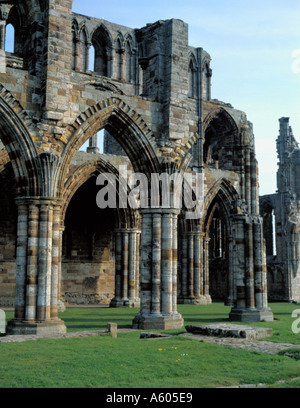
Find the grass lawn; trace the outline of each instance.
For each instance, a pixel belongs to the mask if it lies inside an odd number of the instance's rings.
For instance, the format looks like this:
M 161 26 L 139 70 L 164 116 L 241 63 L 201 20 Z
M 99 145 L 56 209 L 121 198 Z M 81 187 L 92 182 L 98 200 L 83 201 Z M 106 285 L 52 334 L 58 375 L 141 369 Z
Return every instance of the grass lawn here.
M 200 342 L 189 338 L 175 337 L 160 340 L 140 340 L 139 332 L 119 333 L 117 340 L 107 336 L 100 336 L 70 339 L 29 341 L 24 343 L 0 343 L 0 388 L 15 388 L 94 388 L 210 388 L 243 384 L 274 384 L 281 379 L 289 382 L 275 387 L 300 387 L 300 380 L 291 381 L 300 375 L 300 361 L 281 355 L 274 356 Z M 138 310 L 97 308 L 81 309 L 68 309 L 60 316 L 65 322 L 69 331 L 107 328 L 107 322 L 117 322 L 119 328 L 130 327 L 133 318 Z M 296 344 L 300 344 L 300 334 L 294 335 L 291 330 L 293 319 L 290 314 L 300 306 L 283 303 L 275 303 L 270 305 L 277 320 L 269 323 L 263 322 L 254 325 L 274 328 L 274 335 L 269 340 Z M 179 306 L 178 311 L 182 313 L 186 324 L 209 322 L 221 322 L 227 320 L 230 307 L 225 307 L 220 302 L 209 306 Z M 7 319 L 12 318 L 12 313 L 8 312 Z M 175 334 L 185 330 L 170 331 Z

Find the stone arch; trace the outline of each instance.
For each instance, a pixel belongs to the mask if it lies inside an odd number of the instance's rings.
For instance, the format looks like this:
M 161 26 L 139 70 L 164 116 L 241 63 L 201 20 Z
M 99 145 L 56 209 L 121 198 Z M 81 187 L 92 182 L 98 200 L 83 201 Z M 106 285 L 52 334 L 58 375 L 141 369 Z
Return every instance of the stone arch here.
M 206 58 L 203 63 L 202 76 L 203 80 L 202 81 L 202 91 L 203 99 L 207 100 L 208 102 L 211 98 L 211 83 L 212 71 L 210 67 L 210 60 Z
M 229 148 L 231 149 L 235 146 L 239 146 L 240 144 L 238 126 L 230 114 L 223 108 L 220 108 L 207 115 L 208 116 L 204 119 L 203 128 L 204 139 L 203 146 L 203 161 L 205 165 L 219 168 L 228 167 L 229 162 L 232 162 L 232 157 L 228 158 L 225 150 Z
M 204 215 L 201 221 L 203 234 L 207 243 L 207 247 L 204 256 L 204 263 L 206 266 L 206 274 L 209 280 L 209 293 L 212 299 L 223 299 L 226 304 L 232 304 L 234 296 L 234 280 L 232 251 L 233 235 L 231 212 L 232 206 L 232 202 L 238 199 L 238 195 L 227 179 L 220 179 L 212 188 L 206 196 L 204 207 Z
M 21 0 L 12 5 L 6 5 L 7 12 L 9 10 L 6 22 L 7 25 L 10 24 L 14 27 L 15 31 L 15 48 L 14 52 L 17 56 L 22 57 L 26 55 L 26 51 L 30 48 L 30 44 L 28 33 L 31 29 L 32 22 L 38 20 L 38 17 L 41 12 L 41 6 L 40 1 L 36 0 Z
M 61 174 L 59 188 L 59 193 L 61 196 L 63 189 L 62 182 L 65 178 L 71 161 L 74 156 L 83 143 L 84 143 L 101 129 L 106 128 L 109 133 L 114 136 L 129 157 L 136 172 L 141 172 L 149 176 L 152 173 L 159 173 L 159 164 L 155 140 L 150 129 L 142 117 L 122 100 L 118 98 L 110 98 L 98 103 L 77 117 L 73 124 L 68 128 L 67 133 L 69 140 L 63 154 L 61 168 Z
M 83 22 L 80 26 L 75 18 L 74 18 L 72 22 L 72 69 L 83 72 L 87 72 L 89 68 L 89 45 L 90 41 L 89 39 L 88 32 L 84 23 Z
M 64 220 L 67 208 L 72 198 L 78 189 L 87 181 L 92 177 L 95 177 L 101 173 L 110 173 L 116 177 L 118 183 L 120 179 L 120 175 L 117 169 L 111 164 L 105 161 L 101 158 L 99 158 L 95 161 L 90 161 L 82 165 L 73 173 L 69 177 L 65 184 L 63 197 L 62 214 L 62 221 Z M 138 225 L 138 214 L 136 210 L 132 210 L 130 207 L 123 209 L 117 208 L 118 223 L 117 228 L 136 228 Z M 123 182 L 118 185 L 123 187 L 123 194 L 128 195 L 129 191 L 129 186 L 126 190 Z M 120 193 L 117 189 L 117 195 Z
M 62 221 L 65 227 L 62 242 L 62 273 L 64 292 L 63 297 L 70 302 L 70 294 L 66 288 L 73 286 L 71 278 L 65 273 L 68 268 L 83 269 L 85 270 L 76 277 L 76 282 L 82 282 L 82 294 L 87 297 L 86 300 L 90 299 L 91 293 L 86 287 L 86 283 L 90 281 L 95 283 L 93 296 L 96 302 L 105 303 L 111 302 L 111 307 L 129 306 L 139 307 L 138 263 L 139 255 L 138 247 L 139 243 L 139 212 L 128 207 L 123 209 L 118 207 L 114 209 L 95 209 L 94 202 L 94 187 L 97 191 L 95 179 L 99 174 L 108 173 L 114 175 L 117 181 L 114 187 L 118 196 L 122 187 L 123 193 L 128 194 L 129 187 L 123 183 L 119 183 L 120 175 L 115 167 L 101 158 L 90 161 L 77 168 L 75 172 L 71 174 L 65 184 L 62 209 Z M 75 284 L 75 297 L 81 293 L 81 289 Z M 82 217 L 75 217 L 79 207 Z M 78 242 L 80 242 L 80 254 L 77 259 Z M 91 214 L 86 216 L 87 210 Z M 83 221 L 85 228 L 81 228 Z M 79 218 L 84 220 L 76 222 Z M 84 194 L 82 194 L 82 188 L 84 188 Z
M 221 107 L 219 107 L 211 112 L 204 118 L 203 125 L 203 130 L 206 131 L 211 122 L 216 118 L 221 116 L 222 117 L 229 123 L 236 137 L 238 134 L 238 127 L 236 122 L 230 114 L 225 108 Z
M 5 147 L 11 161 L 15 176 L 17 185 L 17 191 L 19 196 L 28 195 L 38 195 L 40 191 L 40 179 L 38 175 L 38 162 L 36 149 L 28 128 L 32 123 L 29 117 L 15 98 L 2 86 L 0 86 L 0 137 L 2 142 Z
M 224 178 L 220 178 L 209 191 L 206 195 L 204 200 L 204 204 L 203 213 L 208 215 L 209 210 L 212 206 L 214 201 L 218 198 L 224 208 L 224 209 L 229 220 L 229 218 L 231 213 L 232 203 L 239 199 L 239 194 L 228 180 Z M 207 224 L 204 217 L 202 220 L 202 225 L 201 229 L 204 231 L 206 230 L 205 227 Z
M 225 129 L 231 137 L 226 140 L 226 144 L 231 143 L 236 146 L 240 145 L 240 134 L 238 126 L 236 122 L 230 114 L 223 107 L 219 107 L 211 112 L 204 118 L 203 123 L 202 129 L 203 135 L 203 151 L 205 148 L 205 135 L 208 130 L 214 119 L 219 119 L 219 124 L 223 122 L 225 126 Z M 197 146 L 200 141 L 200 137 L 198 132 L 194 132 L 187 143 L 181 148 L 181 154 L 183 165 L 187 168 L 190 163 L 199 163 L 202 159 L 198 157 Z M 216 132 L 212 128 L 211 130 L 216 138 L 217 136 Z M 203 152 L 203 159 L 205 161 L 205 152 Z
M 131 49 L 132 52 L 135 46 L 135 42 L 131 34 L 130 33 L 126 33 L 124 36 L 124 44 L 128 43 Z
M 119 31 L 118 30 L 117 35 L 114 41 L 114 45 L 115 47 L 119 47 L 121 49 L 125 48 L 124 47 L 124 38 L 123 34 Z
M 44 0 L 20 0 L 14 4 L 13 3 L 12 11 L 15 10 L 17 14 L 18 19 L 18 23 L 19 25 L 24 27 L 28 25 L 30 20 L 34 19 L 35 16 L 40 13 L 44 6 Z

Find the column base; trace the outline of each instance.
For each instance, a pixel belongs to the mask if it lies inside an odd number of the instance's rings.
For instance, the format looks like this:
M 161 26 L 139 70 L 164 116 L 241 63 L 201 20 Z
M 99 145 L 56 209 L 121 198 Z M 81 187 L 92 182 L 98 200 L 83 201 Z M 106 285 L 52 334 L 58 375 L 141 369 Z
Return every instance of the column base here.
M 100 152 L 99 148 L 97 147 L 87 147 L 87 153 L 94 154 L 99 154 Z
M 49 336 L 66 333 L 66 327 L 64 323 L 61 319 L 57 319 L 49 320 L 42 322 L 32 322 L 13 319 L 13 320 L 9 321 L 7 325 L 6 331 L 7 335 L 32 335 L 45 336 Z
M 139 314 L 134 318 L 133 323 L 133 329 L 146 330 L 164 330 L 179 329 L 184 326 L 184 321 L 182 317 L 179 313 L 175 313 L 168 315 L 153 315 L 155 314 L 143 315 Z
M 178 304 L 198 305 L 208 305 L 212 304 L 212 300 L 210 296 L 208 295 L 204 295 L 197 298 L 178 298 Z
M 235 303 L 234 299 L 230 298 L 229 299 L 228 297 L 224 303 L 225 306 L 230 306 L 234 307 Z
M 63 313 L 66 309 L 65 303 L 62 301 L 58 301 L 57 305 L 57 309 L 59 313 Z
M 129 308 L 139 308 L 140 306 L 140 299 L 118 299 L 114 298 L 116 299 L 112 299 L 110 303 L 110 308 L 124 308 L 122 307 Z
M 129 299 L 124 302 L 124 307 L 133 308 L 140 308 L 140 299 Z
M 232 308 L 231 313 L 230 311 L 229 317 L 230 321 L 249 322 L 271 321 L 273 321 L 274 317 L 272 311 L 268 308 L 260 310 L 255 309 L 239 308 Z

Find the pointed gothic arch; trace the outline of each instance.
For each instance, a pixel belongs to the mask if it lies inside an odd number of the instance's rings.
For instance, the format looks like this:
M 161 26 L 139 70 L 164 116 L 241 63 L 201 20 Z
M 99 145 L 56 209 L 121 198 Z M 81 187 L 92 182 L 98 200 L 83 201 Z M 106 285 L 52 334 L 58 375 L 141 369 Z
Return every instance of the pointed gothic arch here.
M 206 274 L 209 280 L 209 293 L 212 299 L 220 300 L 224 300 L 225 304 L 232 305 L 234 297 L 233 246 L 233 223 L 231 215 L 232 203 L 238 199 L 238 194 L 229 181 L 223 178 L 216 182 L 206 197 L 204 207 L 205 209 L 202 221 L 202 228 L 207 244 L 207 250 L 204 255 L 205 256 L 204 263 L 207 269 Z
M 58 186 L 58 194 L 62 195 L 63 187 L 62 181 L 65 180 L 68 169 L 72 159 L 79 149 L 86 141 L 100 130 L 104 128 L 117 140 L 128 156 L 133 166 L 135 172 L 140 172 L 150 176 L 151 173 L 159 173 L 160 169 L 155 140 L 150 130 L 142 117 L 133 110 L 120 99 L 116 98 L 111 99 L 100 102 L 79 116 L 68 129 L 68 142 L 62 155 L 60 175 L 60 180 Z
M 227 150 L 230 149 L 231 151 L 235 148 L 239 147 L 240 143 L 239 136 L 239 130 L 236 123 L 230 114 L 224 108 L 220 108 L 210 113 L 205 119 L 203 126 L 204 135 L 203 154 L 203 161 L 206 166 L 220 168 L 227 168 L 233 166 L 233 161 L 237 159 L 231 155 L 227 155 Z
M 124 181 L 120 182 L 120 175 L 117 168 L 105 161 L 100 157 L 94 161 L 90 161 L 82 165 L 73 173 L 70 176 L 65 183 L 63 198 L 62 215 L 62 220 L 65 218 L 66 211 L 73 196 L 80 187 L 92 177 L 97 177 L 100 173 L 112 174 L 115 178 L 118 184 L 118 188 L 116 192 L 117 196 L 119 195 L 119 188 L 123 188 L 122 195 L 127 196 L 129 192 L 129 187 L 125 188 Z M 117 228 L 136 228 L 138 225 L 138 213 L 129 206 L 126 208 L 116 208 L 118 223 Z
M 62 285 L 63 289 L 62 297 L 72 301 L 69 293 L 70 279 L 66 270 L 74 266 L 85 268 L 85 278 L 82 282 L 82 289 L 73 287 L 74 296 L 85 296 L 88 300 L 91 295 L 89 290 L 85 290 L 86 282 L 95 282 L 93 298 L 104 303 L 110 302 L 111 307 L 126 306 L 130 307 L 139 305 L 139 267 L 138 262 L 139 256 L 138 252 L 140 220 L 138 211 L 129 207 L 120 209 L 118 195 L 128 195 L 129 188 L 120 177 L 117 169 L 110 163 L 99 158 L 96 160 L 87 162 L 77 168 L 69 177 L 65 184 L 65 190 L 63 198 L 62 216 L 61 220 L 64 225 L 64 231 L 62 239 Z M 96 187 L 96 179 L 101 174 L 112 175 L 117 183 L 111 183 L 111 188 L 115 190 L 117 208 L 106 208 L 101 209 L 95 205 L 96 192 L 100 187 Z M 112 182 L 108 177 L 107 181 Z
M 41 181 L 38 175 L 38 155 L 30 133 L 27 127 L 30 123 L 30 119 L 25 113 L 23 109 L 16 99 L 2 86 L 0 93 L 0 138 L 10 158 L 16 179 L 18 195 L 22 196 L 39 195 L 41 187 Z M 21 119 L 20 114 L 25 120 Z
M 188 76 L 189 85 L 189 89 L 188 93 L 189 97 L 194 98 L 198 96 L 197 78 L 197 74 L 198 66 L 197 61 L 194 55 L 194 54 L 191 53 L 189 57 Z
M 95 50 L 95 61 L 94 72 L 100 75 L 107 77 L 111 77 L 113 70 L 113 61 L 112 57 L 113 41 L 110 32 L 104 24 L 99 25 L 94 31 L 91 36 L 91 41 L 93 46 Z

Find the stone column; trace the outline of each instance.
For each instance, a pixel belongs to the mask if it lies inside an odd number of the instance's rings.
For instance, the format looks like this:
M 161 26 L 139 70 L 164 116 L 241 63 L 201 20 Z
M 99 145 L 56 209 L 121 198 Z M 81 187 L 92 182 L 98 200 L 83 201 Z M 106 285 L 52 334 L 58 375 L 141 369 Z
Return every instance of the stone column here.
M 92 45 L 92 43 L 88 42 L 86 43 L 85 52 L 85 72 L 89 72 L 90 58 L 90 48 Z
M 178 216 L 177 214 L 173 214 L 173 218 L 172 222 L 173 226 L 173 242 L 172 263 L 173 272 L 172 277 L 172 309 L 173 311 L 177 310 L 177 306 L 178 300 L 177 301 L 178 287 L 178 219 L 177 221 Z
M 228 297 L 226 300 L 225 304 L 228 306 L 234 306 L 235 293 L 234 292 L 234 274 L 235 269 L 234 264 L 234 258 L 235 256 L 233 239 L 232 235 L 228 235 L 230 236 L 227 236 L 228 244 L 228 256 L 229 260 L 228 277 Z
M 60 249 L 61 251 L 60 240 L 60 228 L 61 210 L 61 206 L 57 205 L 53 207 L 53 217 L 52 240 L 52 259 L 51 282 L 51 288 L 50 311 L 51 317 L 57 317 L 58 312 L 59 290 L 59 282 L 60 278 L 59 273 L 59 265 L 61 262 Z
M 184 300 L 188 298 L 188 293 L 187 286 L 188 280 L 187 251 L 188 247 L 187 240 L 187 235 L 183 234 L 182 238 L 181 253 L 181 295 L 179 301 L 180 303 L 184 303 Z
M 38 259 L 38 268 L 39 272 L 38 277 L 37 309 L 37 320 L 42 321 L 49 320 L 51 316 L 50 309 L 51 284 L 52 250 L 52 238 L 53 216 L 53 207 L 51 201 L 43 201 L 40 206 L 39 236 Z
M 194 234 L 194 296 L 195 300 L 202 298 L 201 297 L 201 271 L 201 240 L 200 233 L 198 232 Z
M 63 281 L 62 270 L 62 251 L 63 237 L 64 227 L 60 226 L 59 231 L 59 252 L 58 271 L 58 312 L 60 313 L 65 311 L 66 309 L 62 295 L 62 285 Z
M 153 214 L 152 221 L 152 314 L 160 315 L 161 305 L 161 257 L 162 253 L 161 220 L 161 214 Z
M 192 300 L 194 297 L 194 234 L 189 232 L 188 237 L 188 286 L 188 297 Z
M 259 186 L 258 179 L 258 166 L 256 160 L 254 151 L 253 153 L 252 151 L 250 156 L 251 164 L 251 205 L 252 215 L 256 216 L 259 215 L 259 201 L 258 184 Z
M 267 268 L 266 259 L 263 236 L 263 232 L 262 219 L 258 217 L 254 219 L 253 228 L 253 234 L 254 256 L 254 277 L 255 299 L 255 305 L 258 311 L 260 316 L 260 320 L 273 321 L 273 315 L 270 308 L 268 307 L 267 290 Z
M 76 71 L 80 71 L 79 56 L 79 49 L 80 39 L 77 35 L 73 40 L 73 61 L 74 61 L 73 65 L 73 69 Z
M 97 146 L 97 134 L 94 134 L 89 140 L 89 147 L 87 147 L 87 153 L 94 154 L 98 154 L 99 152 L 99 148 Z
M 133 229 L 128 231 L 128 279 L 128 299 L 125 301 L 124 306 L 129 307 L 139 307 L 140 305 L 138 285 L 138 270 L 137 266 L 138 256 L 138 247 L 139 231 Z
M 249 149 L 245 149 L 245 196 L 248 208 L 248 213 L 251 214 L 251 206 L 252 202 L 251 197 L 252 199 L 251 182 L 251 166 L 250 151 Z
M 39 216 L 39 208 L 34 201 L 28 205 L 28 245 L 27 268 L 26 297 L 26 320 L 30 321 L 34 321 L 36 317 L 36 305 L 37 289 L 38 267 L 37 263 L 38 257 L 38 238 Z
M 1 5 L 0 6 L 0 49 L 1 51 L 5 51 L 5 40 L 6 26 L 6 22 L 8 18 L 10 10 L 12 6 L 12 5 L 7 4 L 3 4 Z
M 208 253 L 205 246 L 203 248 L 203 235 L 198 231 L 196 232 L 188 232 L 184 234 L 182 239 L 183 243 L 182 248 L 182 291 L 178 303 L 185 304 L 199 304 L 204 305 L 211 304 L 211 298 L 209 294 L 209 286 L 205 288 L 205 276 L 209 284 L 209 271 L 206 266 L 207 264 L 209 268 L 209 260 L 205 259 Z M 206 275 L 204 274 L 206 269 Z
M 251 310 L 255 308 L 254 289 L 254 275 L 253 252 L 253 226 L 251 221 L 245 223 L 245 262 L 246 266 L 245 270 L 246 304 L 247 308 Z
M 122 260 L 122 234 L 120 231 L 116 231 L 115 238 L 115 296 L 112 300 L 110 304 L 110 307 L 120 307 L 122 303 L 121 300 L 122 294 L 121 296 L 121 292 Z
M 59 224 L 60 211 L 57 207 L 57 200 L 37 198 L 29 198 L 17 199 L 18 211 L 17 269 L 16 280 L 16 295 L 15 318 L 8 323 L 7 330 L 8 334 L 47 334 L 62 333 L 66 331 L 65 325 L 57 316 L 58 280 L 58 237 L 57 233 Z M 53 211 L 55 215 L 53 220 Z
M 141 236 L 140 247 L 140 282 L 141 288 L 140 297 L 141 305 L 140 303 L 141 312 L 144 316 L 148 316 L 152 312 L 154 315 L 156 311 L 152 309 L 152 305 L 154 305 L 158 303 L 155 298 L 155 294 L 151 305 L 153 287 L 153 283 L 152 279 L 153 275 L 153 254 L 152 250 L 154 239 L 152 232 L 153 231 L 152 220 L 153 215 L 149 210 L 149 213 L 143 211 L 142 214 Z M 156 261 L 154 258 L 154 265 Z M 160 267 L 159 272 L 160 274 Z
M 1 51 L 5 51 L 5 37 L 6 25 L 6 21 L 4 20 L 0 20 L 0 49 Z
M 265 305 L 265 300 L 263 294 L 264 290 L 264 275 L 262 261 L 262 252 L 263 246 L 261 226 L 257 225 L 257 217 L 250 217 L 242 215 L 233 218 L 234 222 L 235 237 L 234 237 L 236 253 L 235 266 L 235 275 L 234 279 L 236 286 L 236 300 L 235 305 L 232 309 L 229 316 L 232 321 L 256 322 L 262 320 L 273 321 L 273 314 Z
M 115 292 L 115 296 L 110 303 L 110 307 L 139 307 L 140 303 L 138 294 L 139 290 L 137 285 L 139 284 L 138 269 L 138 241 L 139 231 L 135 229 L 121 229 L 116 231 L 116 238 L 115 236 L 116 244 L 116 261 Z
M 122 290 L 122 298 L 123 306 L 128 300 L 128 261 L 129 253 L 128 255 L 129 249 L 129 236 L 128 231 L 124 230 L 122 234 Z
M 165 330 L 175 328 L 180 328 L 184 325 L 182 317 L 177 311 L 177 236 L 174 232 L 177 228 L 177 220 L 179 211 L 172 209 L 142 209 L 141 254 L 140 270 L 141 276 L 141 309 L 139 314 L 135 318 L 133 322 L 133 327 L 141 329 L 160 329 Z
M 28 226 L 28 209 L 26 203 L 22 200 L 17 200 L 16 203 L 18 207 L 18 216 L 17 237 L 16 260 L 16 277 L 15 300 L 15 320 L 23 320 L 25 317 L 25 285 L 26 279 L 27 257 Z
M 170 315 L 172 312 L 172 277 L 173 271 L 172 267 L 173 237 L 173 220 L 172 213 L 162 213 L 161 239 L 162 244 L 161 259 L 161 311 L 163 315 Z
M 203 277 L 203 285 L 204 291 L 203 295 L 209 305 L 212 301 L 209 290 L 209 248 L 210 238 L 205 235 L 204 234 L 203 241 L 203 248 L 204 246 L 203 254 L 204 258 Z

